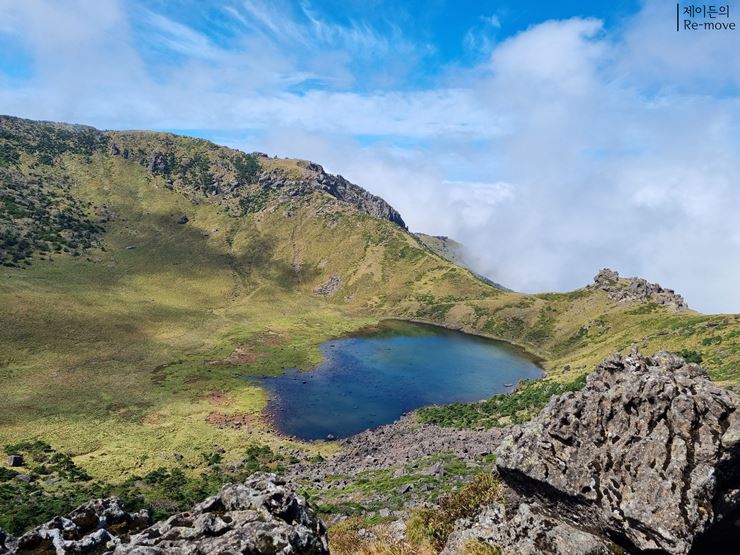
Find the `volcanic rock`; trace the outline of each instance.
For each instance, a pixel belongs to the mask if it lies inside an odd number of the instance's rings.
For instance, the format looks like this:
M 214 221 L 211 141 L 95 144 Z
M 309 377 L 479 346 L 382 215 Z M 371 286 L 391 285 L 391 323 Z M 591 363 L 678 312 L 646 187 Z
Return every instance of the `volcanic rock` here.
M 631 551 L 644 550 L 681 555 L 688 553 L 695 539 L 740 505 L 740 397 L 712 383 L 703 369 L 667 352 L 646 358 L 633 351 L 629 356 L 610 356 L 589 376 L 584 390 L 554 397 L 536 418 L 504 439 L 497 453 L 497 466 L 502 478 L 516 493 L 533 503 L 533 510 L 555 513 L 562 522 L 610 539 Z
M 252 555 L 323 555 L 329 553 L 326 529 L 316 514 L 307 504 L 304 498 L 289 491 L 275 474 L 256 473 L 244 483 L 224 486 L 218 494 L 195 506 L 192 511 L 176 514 L 147 528 L 150 522 L 148 512 L 127 513 L 117 498 L 93 501 L 80 507 L 65 517 L 58 517 L 17 539 L 0 534 L 0 553 L 20 554 L 41 553 L 95 553 L 109 555 L 140 555 L 248 553 Z
M 333 197 L 342 203 L 352 206 L 361 212 L 376 218 L 388 220 L 405 229 L 407 227 L 400 214 L 383 199 L 370 193 L 361 187 L 350 182 L 340 175 L 327 174 L 320 165 L 307 161 L 302 161 L 299 163 L 304 169 L 306 173 L 296 180 L 286 180 L 285 175 L 279 170 L 264 171 L 258 178 L 258 182 L 266 192 L 270 190 L 275 191 L 279 190 L 284 198 L 297 197 L 319 191 L 323 192 Z
M 150 524 L 148 512 L 144 511 L 133 513 L 126 512 L 122 503 L 117 497 L 91 501 L 79 507 L 65 517 L 57 517 L 16 539 L 8 537 L 5 541 L 6 547 L 11 554 L 50 553 L 64 554 L 69 553 L 102 553 L 108 551 L 108 547 L 126 539 L 130 533 L 137 532 Z
M 295 494 L 286 489 L 283 481 L 273 474 L 256 473 L 244 483 L 224 486 L 218 494 L 197 505 L 192 512 L 178 514 L 156 524 L 131 538 L 130 542 L 116 547 L 115 554 L 222 553 L 291 554 L 319 555 L 329 553 L 326 530 L 322 522 L 302 497 Z
M 337 274 L 333 274 L 327 281 L 318 287 L 314 289 L 314 294 L 326 297 L 333 296 L 341 286 L 341 279 Z
M 612 555 L 621 551 L 610 541 L 575 527 L 542 510 L 534 510 L 529 503 L 495 503 L 485 508 L 473 521 L 464 520 L 457 523 L 456 529 L 450 536 L 441 555 L 456 555 L 468 541 L 475 540 L 495 545 L 505 554 L 528 555 Z
M 674 311 L 684 311 L 689 308 L 682 296 L 671 289 L 664 288 L 656 283 L 649 283 L 644 279 L 635 277 L 622 279 L 616 271 L 604 267 L 594 278 L 594 284 L 588 287 L 596 288 L 606 292 L 611 299 L 620 302 L 650 302 L 665 306 Z

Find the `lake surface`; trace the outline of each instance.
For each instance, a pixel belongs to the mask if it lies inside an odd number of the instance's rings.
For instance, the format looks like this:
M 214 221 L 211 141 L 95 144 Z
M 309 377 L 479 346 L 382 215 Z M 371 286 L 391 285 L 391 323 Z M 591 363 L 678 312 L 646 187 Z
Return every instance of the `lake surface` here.
M 478 401 L 511 389 L 511 385 L 523 379 L 535 379 L 542 376 L 542 371 L 533 361 L 510 345 L 433 326 L 396 321 L 387 321 L 353 336 L 326 341 L 320 348 L 326 359 L 310 372 L 293 369 L 278 377 L 257 378 L 270 394 L 268 409 L 278 430 L 285 434 L 308 440 L 345 437 L 375 427 L 392 422 L 408 411 L 427 405 Z

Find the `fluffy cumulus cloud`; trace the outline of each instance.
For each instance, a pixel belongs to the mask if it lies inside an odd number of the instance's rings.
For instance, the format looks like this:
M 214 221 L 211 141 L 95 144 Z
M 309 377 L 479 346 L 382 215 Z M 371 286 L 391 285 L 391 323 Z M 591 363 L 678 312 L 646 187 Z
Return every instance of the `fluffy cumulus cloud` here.
M 485 54 L 474 64 L 441 66 L 431 85 L 407 86 L 418 62 L 433 53 L 433 46 L 413 41 L 392 24 L 382 29 L 354 20 L 337 23 L 304 5 L 300 10 L 250 1 L 226 5 L 214 16 L 228 40 L 219 40 L 188 21 L 177 21 L 153 7 L 112 2 L 0 2 L 0 43 L 15 44 L 30 58 L 31 75 L 16 77 L 7 62 L 0 64 L 0 112 L 36 118 L 85 122 L 104 127 L 195 129 L 240 148 L 313 159 L 388 199 L 415 230 L 452 236 L 467 245 L 477 268 L 499 282 L 524 291 L 565 290 L 585 284 L 602 265 L 657 281 L 683 292 L 691 305 L 703 311 L 740 311 L 740 156 L 740 59 L 732 55 L 740 46 L 738 32 L 675 33 L 673 5 L 651 0 L 630 18 L 608 28 L 600 20 L 584 18 L 546 21 L 506 36 L 506 18 L 482 19 L 459 40 Z

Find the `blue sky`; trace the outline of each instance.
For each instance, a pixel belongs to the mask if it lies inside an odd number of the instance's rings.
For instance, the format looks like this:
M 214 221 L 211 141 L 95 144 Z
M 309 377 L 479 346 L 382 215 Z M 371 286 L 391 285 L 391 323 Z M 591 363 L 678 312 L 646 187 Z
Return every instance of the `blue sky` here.
M 194 1 L 0 0 L 0 112 L 31 118 L 79 122 L 112 129 L 136 128 L 178 131 L 246 150 L 312 159 L 391 201 L 415 230 L 452 236 L 467 244 L 479 270 L 510 287 L 526 291 L 567 290 L 586 284 L 602 265 L 661 282 L 684 293 L 690 305 L 706 311 L 740 311 L 740 186 L 740 56 L 740 31 L 675 33 L 675 4 L 662 0 L 591 2 L 566 0 L 557 2 L 390 2 L 386 0 L 302 2 L 252 0 Z M 740 15 L 740 4 L 731 3 L 731 20 Z
M 473 66 L 487 56 L 495 43 L 546 20 L 579 17 L 597 17 L 609 26 L 638 11 L 639 5 L 636 1 L 598 2 L 577 1 L 545 2 L 528 0 L 519 2 L 441 1 L 394 2 L 390 1 L 250 2 L 204 2 L 191 0 L 176 2 L 137 2 L 138 10 L 133 10 L 129 17 L 136 29 L 141 53 L 154 65 L 182 63 L 188 56 L 167 46 L 165 40 L 157 40 L 163 27 L 151 21 L 152 12 L 167 18 L 173 24 L 184 25 L 208 39 L 214 46 L 229 51 L 240 51 L 244 37 L 265 33 L 275 39 L 300 43 L 297 37 L 301 35 L 313 43 L 306 53 L 315 48 L 352 51 L 351 69 L 357 79 L 344 83 L 316 78 L 297 84 L 292 90 L 335 87 L 356 90 L 384 86 L 407 89 L 431 86 L 448 65 Z M 391 78 L 367 79 L 368 75 L 386 74 L 386 64 L 398 65 L 398 73 Z M 315 32 L 323 26 L 325 33 Z

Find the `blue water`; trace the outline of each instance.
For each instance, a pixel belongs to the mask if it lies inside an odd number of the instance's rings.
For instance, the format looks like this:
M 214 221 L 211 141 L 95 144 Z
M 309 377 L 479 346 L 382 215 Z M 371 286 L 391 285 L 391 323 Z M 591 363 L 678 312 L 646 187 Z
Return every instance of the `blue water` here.
M 427 405 L 478 401 L 507 390 L 520 379 L 535 379 L 542 376 L 542 371 L 533 361 L 507 344 L 431 326 L 394 321 L 388 321 L 358 336 L 329 340 L 320 347 L 325 360 L 310 372 L 292 369 L 280 376 L 258 379 L 270 394 L 268 409 L 278 430 L 285 434 L 308 440 L 345 437 L 395 420 L 408 411 Z

